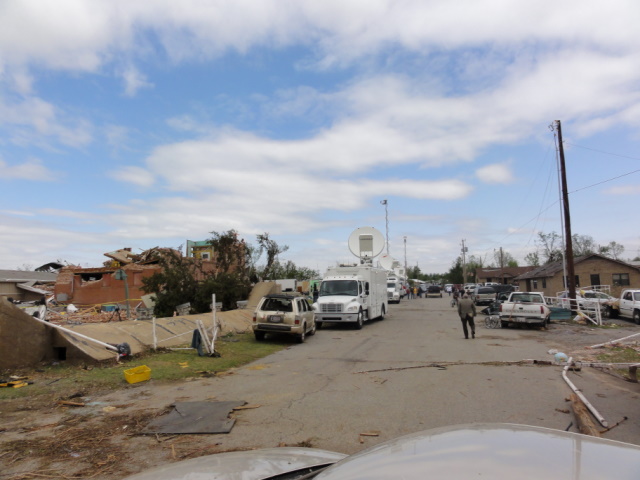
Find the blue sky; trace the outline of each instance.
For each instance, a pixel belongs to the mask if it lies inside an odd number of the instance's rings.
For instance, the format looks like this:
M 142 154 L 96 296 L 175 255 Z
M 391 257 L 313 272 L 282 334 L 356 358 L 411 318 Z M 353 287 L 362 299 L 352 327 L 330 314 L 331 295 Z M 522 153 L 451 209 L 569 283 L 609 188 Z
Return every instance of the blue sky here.
M 35 267 L 57 259 L 81 266 L 99 266 L 106 258 L 103 253 L 125 247 L 138 251 L 157 246 L 175 247 L 234 228 L 250 243 L 262 232 L 290 249 L 280 258 L 322 271 L 337 261 L 351 260 L 346 240 L 356 227 L 374 226 L 386 236 L 384 199 L 388 200 L 390 254 L 403 262 L 405 236 L 407 263 L 430 273 L 448 271 L 464 238 L 470 254 L 492 263 L 494 251 L 501 247 L 520 261 L 536 248 L 537 232 L 561 232 L 556 154 L 550 123 L 561 120 L 567 166 L 573 233 L 592 236 L 597 244 L 622 243 L 625 259 L 640 255 L 637 207 L 640 195 L 640 4 L 633 1 L 516 2 L 504 0 L 433 1 L 335 0 L 156 1 L 6 0 L 0 3 L 0 269 Z

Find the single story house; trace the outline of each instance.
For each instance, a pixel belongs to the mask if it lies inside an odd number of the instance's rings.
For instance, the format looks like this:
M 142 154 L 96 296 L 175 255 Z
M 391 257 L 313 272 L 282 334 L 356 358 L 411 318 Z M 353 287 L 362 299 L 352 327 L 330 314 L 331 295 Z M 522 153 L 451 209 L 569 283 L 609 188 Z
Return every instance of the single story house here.
M 611 295 L 619 297 L 622 289 L 632 287 L 640 288 L 640 267 L 597 254 L 591 254 L 574 258 L 574 269 L 576 288 L 584 288 L 590 286 L 609 286 Z M 541 266 L 517 276 L 514 281 L 522 291 L 542 291 L 546 296 L 555 297 L 557 293 L 566 290 L 566 284 L 564 276 L 563 262 L 559 261 Z

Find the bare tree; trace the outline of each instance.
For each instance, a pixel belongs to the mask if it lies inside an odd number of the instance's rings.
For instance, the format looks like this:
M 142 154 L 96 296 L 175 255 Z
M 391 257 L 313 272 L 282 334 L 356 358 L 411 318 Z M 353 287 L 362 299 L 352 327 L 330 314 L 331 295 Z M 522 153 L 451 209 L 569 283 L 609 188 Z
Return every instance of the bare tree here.
M 597 247 L 594 240 L 592 236 L 574 234 L 572 237 L 573 253 L 574 257 L 589 255 L 596 253 Z
M 267 261 L 263 271 L 263 278 L 268 278 L 274 264 L 278 255 L 288 250 L 289 246 L 279 246 L 277 242 L 269 238 L 269 234 L 265 232 L 266 233 L 257 235 L 257 239 L 259 246 L 260 254 L 265 251 L 267 256 Z
M 537 251 L 533 251 L 533 252 L 528 253 L 524 258 L 525 263 L 529 266 L 536 266 L 534 267 L 540 266 L 540 259 L 539 255 Z
M 536 242 L 540 247 L 542 251 L 542 255 L 545 264 L 553 263 L 562 259 L 562 252 L 561 237 L 555 232 L 553 232 L 546 234 L 542 232 L 538 232 L 538 239 Z
M 603 246 L 599 246 L 598 253 L 603 255 L 614 259 L 619 260 L 621 256 L 625 249 L 624 246 L 612 240 L 608 245 Z

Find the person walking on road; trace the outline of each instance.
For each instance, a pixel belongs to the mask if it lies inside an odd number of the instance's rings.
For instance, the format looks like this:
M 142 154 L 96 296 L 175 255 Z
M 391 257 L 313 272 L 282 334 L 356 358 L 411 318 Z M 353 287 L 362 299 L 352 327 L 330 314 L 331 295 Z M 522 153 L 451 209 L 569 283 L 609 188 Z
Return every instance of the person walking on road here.
M 458 303 L 458 313 L 462 322 L 465 339 L 469 339 L 467 323 L 470 326 L 472 338 L 475 338 L 475 326 L 474 319 L 476 312 L 475 304 L 468 294 L 465 293 Z

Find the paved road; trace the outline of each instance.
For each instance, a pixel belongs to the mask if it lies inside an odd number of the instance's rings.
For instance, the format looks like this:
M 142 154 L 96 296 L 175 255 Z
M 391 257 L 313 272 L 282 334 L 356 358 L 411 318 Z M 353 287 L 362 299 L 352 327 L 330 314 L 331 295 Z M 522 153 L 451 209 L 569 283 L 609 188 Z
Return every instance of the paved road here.
M 319 448 L 351 453 L 401 435 L 434 427 L 475 422 L 507 422 L 566 429 L 574 419 L 564 411 L 571 408 L 565 399 L 571 394 L 557 366 L 521 366 L 500 364 L 528 359 L 551 360 L 548 349 L 562 345 L 553 330 L 499 329 L 491 330 L 478 325 L 476 339 L 464 340 L 458 316 L 445 299 L 413 299 L 392 306 L 385 320 L 366 323 L 361 331 L 338 326 L 322 329 L 304 344 L 291 347 L 241 369 L 234 375 L 194 382 L 188 387 L 169 387 L 165 392 L 153 391 L 153 398 L 161 407 L 177 397 L 201 400 L 214 397 L 218 400 L 242 400 L 261 407 L 236 414 L 238 420 L 230 434 L 213 436 L 223 449 L 272 446 L 301 443 Z M 585 369 L 579 374 L 574 374 L 574 381 L 612 424 L 626 416 L 631 418 L 605 435 L 609 438 L 640 444 L 640 422 L 637 417 L 640 387 L 590 369 Z M 580 327 L 572 326 L 576 331 L 568 336 L 581 339 Z M 429 365 L 463 361 L 441 368 Z M 365 432 L 379 432 L 379 436 L 359 436 Z M 610 339 L 625 336 L 606 331 Z M 585 337 L 586 345 L 597 343 Z

